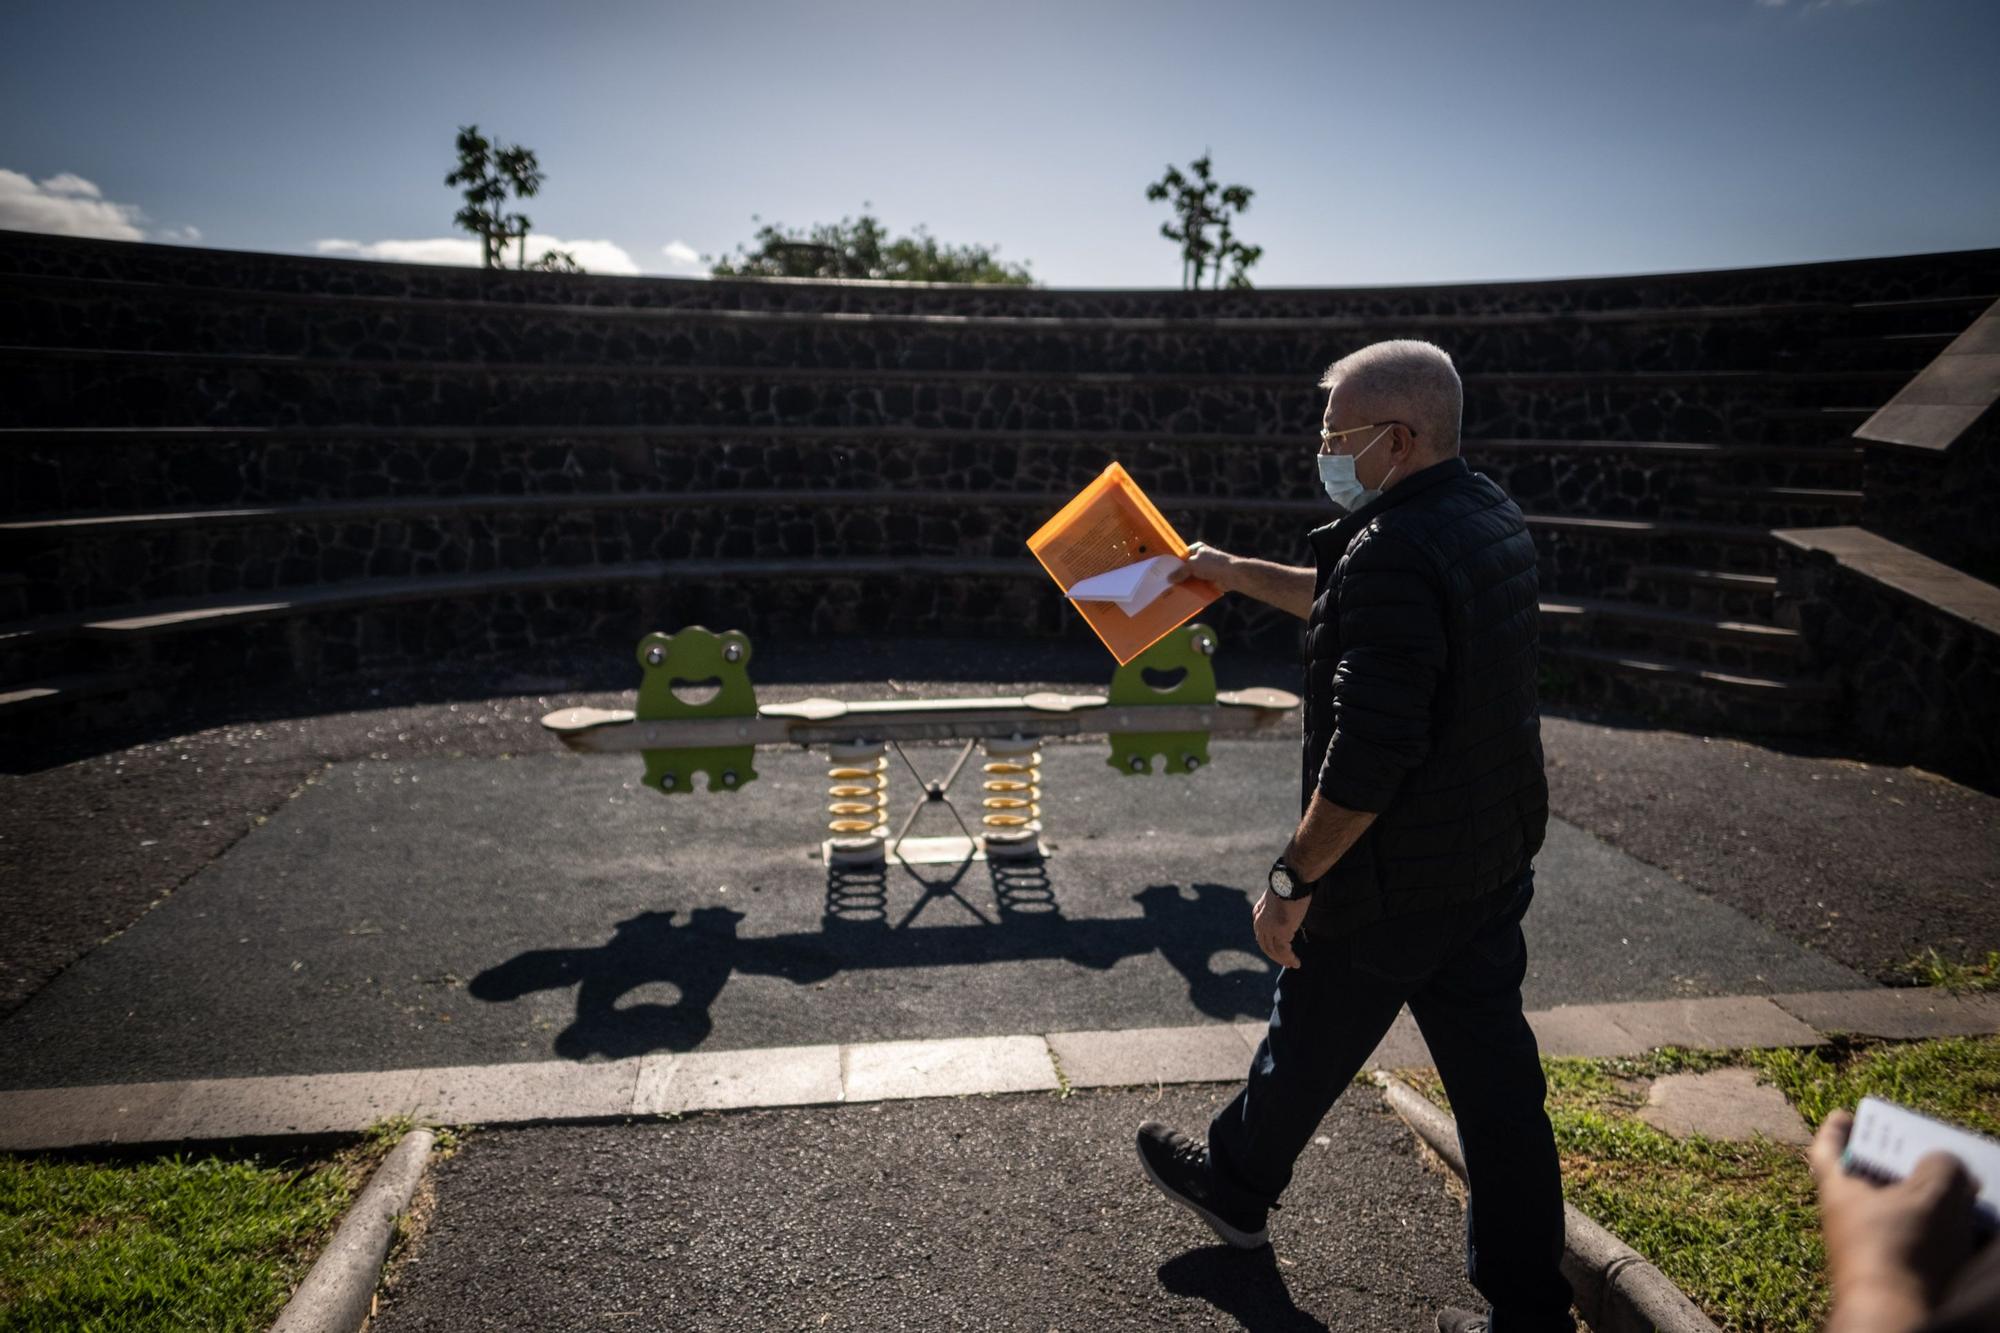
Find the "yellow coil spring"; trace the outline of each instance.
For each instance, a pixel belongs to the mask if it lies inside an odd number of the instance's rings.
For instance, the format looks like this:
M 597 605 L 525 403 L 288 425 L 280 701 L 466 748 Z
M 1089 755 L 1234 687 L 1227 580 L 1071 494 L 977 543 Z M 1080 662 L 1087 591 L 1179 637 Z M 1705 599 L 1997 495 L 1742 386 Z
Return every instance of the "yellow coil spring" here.
M 828 829 L 834 842 L 852 846 L 885 840 L 887 819 L 887 761 L 883 746 L 878 745 L 837 745 L 829 748 Z
M 982 805 L 982 833 L 989 845 L 996 843 L 1037 843 L 1041 825 L 1041 759 L 1039 739 L 996 738 L 986 741 Z

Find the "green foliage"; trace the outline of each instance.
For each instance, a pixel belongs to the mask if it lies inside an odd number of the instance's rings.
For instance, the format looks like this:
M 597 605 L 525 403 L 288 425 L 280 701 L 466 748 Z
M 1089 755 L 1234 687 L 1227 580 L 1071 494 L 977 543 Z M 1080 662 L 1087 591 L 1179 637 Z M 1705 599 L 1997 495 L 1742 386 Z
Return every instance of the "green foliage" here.
M 1943 957 L 1933 946 L 1892 970 L 1896 976 L 1914 985 L 1944 988 L 1955 993 L 2000 991 L 2000 951 L 1989 951 L 1982 962 L 1967 962 Z
M 53 1333 L 78 1329 L 161 1330 L 260 1330 L 269 1327 L 372 1172 L 414 1123 L 405 1117 L 375 1124 L 358 1143 L 330 1158 L 278 1163 L 250 1160 L 164 1158 L 97 1162 L 0 1156 L 0 1333 Z M 448 1131 L 436 1131 L 440 1149 L 456 1148 L 457 1138 Z
M 862 215 L 832 223 L 817 223 L 804 231 L 760 222 L 752 247 L 738 246 L 735 259 L 710 257 L 714 277 L 771 277 L 1033 285 L 1027 264 L 1011 265 L 998 260 L 998 246 L 952 246 L 941 243 L 920 225 L 910 236 L 892 238 L 864 201 Z
M 140 1163 L 79 1163 L 0 1157 L 0 1330 L 23 1333 L 84 1328 L 253 1330 L 267 1327 L 352 1197 L 354 1182 L 345 1170 L 330 1164 L 301 1171 L 213 1159 L 191 1162 L 176 1158 Z
M 1224 271 L 1228 269 L 1227 285 L 1232 288 L 1249 288 L 1247 270 L 1261 258 L 1263 247 L 1244 244 L 1234 233 L 1233 222 L 1247 208 L 1254 191 L 1243 185 L 1222 186 L 1213 176 L 1211 155 L 1206 153 L 1189 164 L 1193 179 L 1170 164 L 1162 178 L 1146 187 L 1148 201 L 1170 201 L 1176 220 L 1161 224 L 1161 235 L 1181 245 L 1184 289 L 1195 290 L 1202 288 L 1204 275 L 1211 275 L 1214 290 L 1224 286 Z
M 584 272 L 570 252 L 550 249 L 531 264 L 526 258 L 525 239 L 532 224 L 526 215 L 502 212 L 510 190 L 518 198 L 534 197 L 545 179 L 532 149 L 488 141 L 474 125 L 460 128 L 456 143 L 460 164 L 443 182 L 448 185 L 464 185 L 465 206 L 455 216 L 454 223 L 482 240 L 482 268 L 505 267 L 505 249 L 510 242 L 519 241 L 517 269 L 577 273 Z
M 1777 1145 L 1674 1138 L 1635 1118 L 1646 1097 L 1645 1079 L 1745 1065 L 1781 1089 L 1807 1122 L 1816 1127 L 1832 1109 L 1853 1107 L 1863 1095 L 1878 1095 L 1991 1134 L 2000 1134 L 2000 1036 L 1908 1043 L 1734 1052 L 1662 1048 L 1640 1056 L 1604 1060 L 1545 1058 L 1549 1112 L 1562 1162 L 1568 1200 L 1648 1258 L 1726 1330 L 1818 1330 L 1825 1316 L 1828 1295 L 1815 1194 L 1803 1153 Z M 1433 1101 L 1449 1106 L 1434 1072 L 1423 1071 L 1412 1082 Z
M 1917 1043 L 1748 1052 L 1741 1059 L 1782 1090 L 1808 1122 L 1815 1127 L 1834 1109 L 1852 1109 L 1864 1095 L 1874 1095 L 2000 1137 L 2000 1037 L 1948 1038 Z

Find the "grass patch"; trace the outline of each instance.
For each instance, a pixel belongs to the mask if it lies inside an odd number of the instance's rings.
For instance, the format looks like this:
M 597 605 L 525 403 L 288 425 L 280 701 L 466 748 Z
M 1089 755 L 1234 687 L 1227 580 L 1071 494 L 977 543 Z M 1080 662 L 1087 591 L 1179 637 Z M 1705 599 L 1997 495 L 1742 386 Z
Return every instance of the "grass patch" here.
M 258 1330 L 268 1327 L 377 1163 L 408 1127 L 400 1123 L 377 1127 L 366 1139 L 338 1155 L 304 1162 L 167 1158 L 147 1160 L 81 1161 L 0 1156 L 0 1331 L 19 1333 L 80 1329 L 109 1330 L 189 1329 Z
M 1647 1257 L 1724 1329 L 1758 1333 L 1813 1333 L 1824 1322 L 1828 1299 L 1815 1193 L 1802 1151 L 1765 1143 L 1735 1143 L 1695 1138 L 1679 1141 L 1637 1119 L 1649 1079 L 1667 1074 L 1745 1065 L 1782 1090 L 1810 1125 L 1872 1093 L 1990 1133 L 2000 1134 L 2000 1036 L 1901 1044 L 1849 1044 L 1814 1050 L 1718 1052 L 1663 1049 L 1640 1057 L 1608 1060 L 1544 1059 L 1549 1112 L 1562 1162 L 1567 1199 Z M 1436 1077 L 1427 1071 L 1413 1080 L 1428 1097 L 1449 1107 Z
M 1989 951 L 1982 962 L 1968 962 L 1944 957 L 1933 947 L 1890 969 L 1890 974 L 1898 981 L 1909 985 L 1942 988 L 1954 993 L 1973 993 L 2000 990 L 2000 951 Z

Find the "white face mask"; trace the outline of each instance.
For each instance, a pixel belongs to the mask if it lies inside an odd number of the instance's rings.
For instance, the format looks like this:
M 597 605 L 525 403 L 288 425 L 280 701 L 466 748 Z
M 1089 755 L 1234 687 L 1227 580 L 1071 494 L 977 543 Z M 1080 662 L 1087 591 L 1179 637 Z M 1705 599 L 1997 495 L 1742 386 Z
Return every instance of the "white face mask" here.
M 1327 493 L 1334 504 L 1350 513 L 1380 496 L 1395 468 L 1385 477 L 1383 488 L 1366 489 L 1357 481 L 1356 461 L 1384 437 L 1392 427 L 1385 426 L 1363 449 L 1352 455 L 1318 454 L 1317 459 L 1319 474 Z

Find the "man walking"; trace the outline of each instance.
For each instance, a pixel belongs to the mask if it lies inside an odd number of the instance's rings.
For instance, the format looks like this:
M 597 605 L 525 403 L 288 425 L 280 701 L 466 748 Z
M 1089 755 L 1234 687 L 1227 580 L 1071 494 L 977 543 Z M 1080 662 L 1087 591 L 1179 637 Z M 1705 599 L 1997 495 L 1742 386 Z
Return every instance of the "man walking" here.
M 1150 1121 L 1139 1129 L 1139 1157 L 1152 1182 L 1238 1248 L 1260 1247 L 1298 1155 L 1406 1003 L 1423 1034 L 1458 1119 L 1468 1176 L 1468 1277 L 1492 1306 L 1490 1317 L 1445 1310 L 1437 1319 L 1444 1333 L 1571 1331 L 1570 1289 L 1559 1270 L 1564 1231 L 1560 1178 L 1535 1038 L 1523 1017 L 1520 987 L 1527 963 L 1520 922 L 1532 896 L 1532 859 L 1543 842 L 1548 809 L 1537 704 L 1537 554 L 1517 505 L 1458 456 L 1463 389 L 1448 355 L 1431 343 L 1395 340 L 1366 347 L 1331 366 L 1317 463 L 1328 494 L 1347 516 L 1309 533 L 1317 567 L 1287 567 L 1195 545 L 1185 571 L 1305 619 L 1301 819 L 1252 913 L 1261 950 L 1282 966 L 1269 1025 L 1242 1090 L 1210 1123 L 1205 1144 Z

